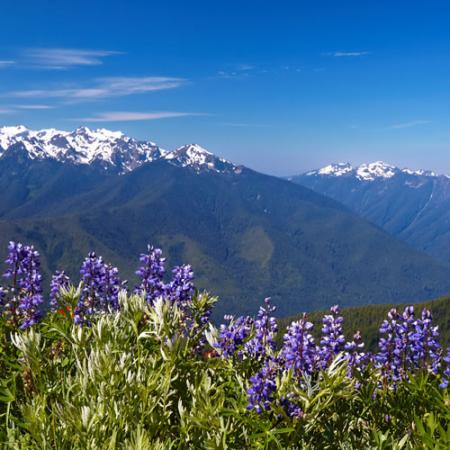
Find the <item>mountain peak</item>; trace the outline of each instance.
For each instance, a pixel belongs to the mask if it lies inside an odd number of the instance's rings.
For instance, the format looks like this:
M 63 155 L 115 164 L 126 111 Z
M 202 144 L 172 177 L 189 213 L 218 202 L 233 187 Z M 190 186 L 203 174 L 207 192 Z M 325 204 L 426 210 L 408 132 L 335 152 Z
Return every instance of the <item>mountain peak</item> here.
M 353 168 L 350 163 L 333 163 L 318 170 L 312 171 L 307 173 L 307 175 L 318 175 L 341 176 L 351 172 Z
M 370 163 L 366 164 L 362 164 L 356 168 L 356 176 L 361 180 L 368 181 L 372 181 L 378 178 L 390 178 L 394 176 L 400 170 L 396 167 L 381 161 L 377 161 Z
M 18 126 L 6 126 L 0 127 L 0 133 L 4 134 L 8 134 L 12 136 L 15 135 L 28 131 L 28 130 L 25 126 L 21 125 L 16 125 Z
M 238 168 L 230 162 L 224 159 L 218 157 L 201 146 L 197 144 L 189 144 L 182 146 L 164 156 L 165 160 L 173 161 L 182 166 L 185 167 L 189 166 L 193 168 L 197 171 L 205 170 L 210 170 L 218 172 L 237 172 Z
M 193 154 L 201 154 L 212 155 L 212 153 L 207 150 L 200 145 L 195 143 L 191 143 L 193 144 L 188 144 L 180 147 L 176 150 L 181 150 L 192 153 Z
M 87 127 L 79 127 L 71 134 L 78 135 L 82 135 L 87 136 L 93 139 L 109 140 L 110 139 L 112 140 L 124 138 L 126 136 L 120 131 L 113 131 L 103 128 L 96 129 L 94 130 Z
M 208 170 L 219 172 L 237 171 L 233 164 L 216 156 L 198 144 L 188 144 L 169 152 L 160 148 L 153 142 L 136 140 L 119 131 L 112 131 L 104 128 L 94 129 L 84 126 L 78 128 L 71 132 L 63 131 L 51 128 L 33 131 L 22 125 L 7 127 L 0 127 L 0 158 L 15 144 L 22 144 L 31 159 L 53 159 L 58 161 L 89 165 L 94 163 L 101 166 L 105 169 L 112 169 L 120 173 L 126 173 L 145 163 L 163 159 L 174 165 L 193 168 L 197 172 Z
M 21 125 L 16 126 L 8 126 L 0 127 L 0 149 L 8 147 L 14 143 L 16 136 L 20 135 L 28 131 L 28 129 Z

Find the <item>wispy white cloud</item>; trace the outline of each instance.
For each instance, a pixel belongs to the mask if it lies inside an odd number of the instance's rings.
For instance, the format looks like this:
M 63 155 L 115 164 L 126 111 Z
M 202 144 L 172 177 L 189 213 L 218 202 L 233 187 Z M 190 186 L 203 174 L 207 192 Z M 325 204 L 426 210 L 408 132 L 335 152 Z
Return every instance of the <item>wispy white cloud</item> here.
M 52 69 L 65 69 L 76 66 L 86 66 L 99 65 L 103 63 L 103 58 L 122 53 L 117 51 L 97 50 L 76 49 L 60 48 L 33 48 L 25 50 L 24 55 L 25 64 L 26 63 L 43 68 Z
M 431 121 L 429 120 L 414 120 L 412 121 L 411 121 L 403 123 L 394 124 L 389 127 L 391 129 L 400 129 L 411 128 L 416 126 L 423 125 L 431 123 Z
M 304 68 L 299 66 L 296 62 L 291 64 L 264 65 L 258 64 L 245 64 L 229 65 L 222 68 L 216 72 L 214 78 L 233 79 L 247 79 L 254 76 L 270 74 L 275 75 L 283 74 L 287 72 L 297 74 L 303 72 Z
M 247 71 L 252 70 L 256 67 L 254 65 L 248 64 L 238 64 L 236 68 L 236 70 L 241 71 Z
M 10 114 L 16 112 L 13 109 L 9 108 L 0 108 L 0 114 Z
M 252 64 L 242 63 L 241 64 L 229 65 L 228 67 L 218 71 L 217 76 L 221 78 L 243 78 L 248 76 L 258 68 Z
M 169 111 L 163 112 L 110 112 L 100 113 L 93 116 L 73 120 L 87 122 L 114 122 L 137 121 L 155 120 L 190 116 L 195 116 L 206 115 L 202 113 L 181 112 Z
M 3 68 L 5 68 L 15 64 L 15 61 L 11 60 L 0 60 L 0 69 Z
M 248 76 L 249 75 L 248 71 L 238 71 L 236 70 L 230 71 L 221 70 L 217 72 L 217 76 L 220 78 L 232 79 L 233 78 L 244 78 Z
M 21 104 L 19 105 L 14 105 L 13 107 L 17 109 L 26 110 L 43 110 L 52 109 L 55 107 L 51 105 L 39 104 Z
M 325 53 L 326 56 L 339 57 L 357 57 L 366 56 L 371 54 L 371 52 L 367 51 L 337 51 L 333 52 Z
M 77 101 L 84 100 L 93 100 L 101 98 L 124 96 L 177 88 L 187 82 L 184 79 L 172 77 L 109 77 L 95 80 L 91 86 L 62 86 L 51 89 L 35 89 L 10 92 L 6 95 L 21 98 L 62 98 L 66 100 L 73 100 Z

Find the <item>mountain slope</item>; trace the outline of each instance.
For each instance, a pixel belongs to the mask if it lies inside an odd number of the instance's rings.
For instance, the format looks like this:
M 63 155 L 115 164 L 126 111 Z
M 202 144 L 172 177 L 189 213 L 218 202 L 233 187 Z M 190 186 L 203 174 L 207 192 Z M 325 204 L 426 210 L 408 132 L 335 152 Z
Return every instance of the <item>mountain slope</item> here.
M 398 237 L 417 249 L 438 258 L 446 264 L 450 264 L 450 178 L 446 176 L 438 176 L 431 171 L 400 169 L 381 162 L 377 162 L 353 168 L 348 164 L 331 165 L 318 170 L 290 178 L 294 182 L 301 184 L 344 204 L 358 214 L 383 228 L 392 235 Z
M 159 159 L 122 174 L 93 165 L 74 164 L 49 158 L 31 159 L 22 144 L 18 143 L 0 158 L 0 210 L 0 247 L 5 249 L 8 239 L 19 239 L 36 245 L 43 254 L 43 267 L 48 272 L 65 267 L 75 276 L 81 260 L 89 250 L 94 250 L 117 265 L 132 285 L 138 254 L 144 250 L 148 242 L 161 246 L 169 258 L 169 265 L 188 262 L 194 266 L 200 287 L 206 288 L 222 298 L 215 313 L 254 313 L 264 296 L 272 296 L 281 316 L 301 310 L 321 309 L 335 303 L 346 305 L 426 299 L 450 292 L 449 270 L 427 256 L 417 252 L 353 214 L 340 204 L 301 186 L 243 168 L 239 170 L 201 170 L 189 164 L 173 164 L 170 160 Z

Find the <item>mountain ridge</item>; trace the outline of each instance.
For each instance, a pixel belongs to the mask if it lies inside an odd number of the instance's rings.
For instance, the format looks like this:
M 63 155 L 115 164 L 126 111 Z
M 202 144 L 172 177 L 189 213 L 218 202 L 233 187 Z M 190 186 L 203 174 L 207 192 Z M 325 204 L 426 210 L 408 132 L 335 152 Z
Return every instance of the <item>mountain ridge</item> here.
M 116 170 L 120 175 L 129 172 L 144 164 L 163 159 L 168 161 L 172 164 L 184 167 L 190 167 L 197 171 L 210 170 L 222 172 L 227 171 L 239 172 L 241 167 L 215 155 L 197 144 L 186 144 L 172 151 L 167 151 L 151 141 L 140 141 L 126 135 L 120 131 L 113 131 L 102 128 L 93 130 L 87 127 L 80 127 L 70 132 L 59 130 L 53 128 L 37 130 L 32 130 L 22 125 L 16 126 L 0 127 L 0 157 L 4 156 L 11 149 L 21 145 L 31 159 L 52 159 L 60 162 L 81 165 L 89 165 L 96 164 L 107 170 Z
M 145 250 L 147 242 L 162 247 L 170 266 L 188 262 L 193 265 L 199 287 L 218 294 L 221 300 L 215 314 L 219 321 L 221 313 L 254 313 L 263 297 L 271 296 L 278 305 L 278 315 L 288 315 L 302 309 L 311 310 L 324 308 L 337 302 L 347 306 L 368 303 L 423 300 L 450 292 L 450 270 L 426 255 L 417 252 L 351 212 L 344 205 L 302 186 L 244 168 L 239 173 L 189 170 L 164 159 L 151 162 L 121 175 L 88 165 L 67 164 L 50 159 L 30 159 L 20 145 L 0 158 L 0 250 L 12 239 L 35 245 L 41 251 L 43 268 L 48 279 L 50 273 L 63 268 L 76 278 L 82 258 L 90 251 L 95 251 L 119 267 L 123 276 L 133 284 L 137 264 L 136 255 Z
M 288 178 L 291 181 L 302 185 L 342 203 L 355 213 L 379 226 L 392 235 L 406 242 L 418 250 L 437 258 L 445 264 L 450 265 L 450 177 L 446 175 L 439 175 L 432 171 L 403 169 L 384 163 L 364 164 L 355 168 L 348 164 L 336 164 Z
M 373 181 L 378 178 L 389 178 L 402 173 L 411 175 L 435 177 L 442 176 L 450 179 L 450 176 L 443 174 L 438 176 L 434 171 L 420 169 L 414 170 L 407 168 L 401 168 L 390 164 L 380 160 L 369 163 L 365 163 L 355 166 L 347 162 L 345 163 L 334 163 L 315 170 L 309 171 L 299 175 L 300 176 L 331 176 L 335 177 L 348 176 L 353 176 L 362 181 Z
M 103 158 L 77 164 L 69 159 L 42 156 L 42 148 L 28 132 L 22 138 L 8 144 L 8 148 L 0 157 L 0 250 L 12 239 L 35 245 L 42 255 L 42 264 L 47 280 L 51 272 L 65 268 L 76 280 L 81 262 L 89 251 L 95 251 L 120 268 L 123 277 L 135 283 L 136 257 L 149 243 L 162 247 L 172 266 L 183 263 L 192 263 L 199 287 L 218 294 L 221 299 L 215 313 L 254 313 L 262 298 L 270 295 L 279 306 L 279 315 L 287 315 L 302 309 L 324 308 L 338 302 L 348 306 L 366 303 L 422 300 L 450 292 L 449 269 L 429 256 L 419 253 L 353 213 L 344 205 L 305 187 L 243 167 L 233 165 L 196 145 L 183 146 L 172 152 L 157 150 L 169 158 L 158 157 L 146 162 L 145 158 L 125 171 L 110 163 L 128 161 L 139 152 L 132 140 L 129 150 L 125 138 L 118 134 L 117 158 Z M 60 141 L 53 132 L 45 132 L 46 139 L 61 148 L 67 140 Z M 78 135 L 81 150 L 87 137 Z M 108 156 L 112 147 L 98 150 Z M 71 147 L 63 153 L 75 158 Z M 36 157 L 30 151 L 38 152 Z

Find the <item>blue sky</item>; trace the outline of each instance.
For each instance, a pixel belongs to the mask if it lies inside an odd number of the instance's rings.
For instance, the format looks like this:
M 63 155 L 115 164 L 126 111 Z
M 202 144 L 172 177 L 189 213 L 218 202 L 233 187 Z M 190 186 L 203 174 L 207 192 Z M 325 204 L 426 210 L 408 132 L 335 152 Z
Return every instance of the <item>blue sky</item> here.
M 289 175 L 337 161 L 363 162 L 381 159 L 401 166 L 420 167 L 450 174 L 450 3 L 445 1 L 360 1 L 243 1 L 83 1 L 32 0 L 16 2 L 4 0 L 0 20 L 0 123 L 5 125 L 24 124 L 32 128 L 50 127 L 72 129 L 82 125 L 119 129 L 138 138 L 153 140 L 169 150 L 185 143 L 195 142 L 233 161 L 272 174 Z

